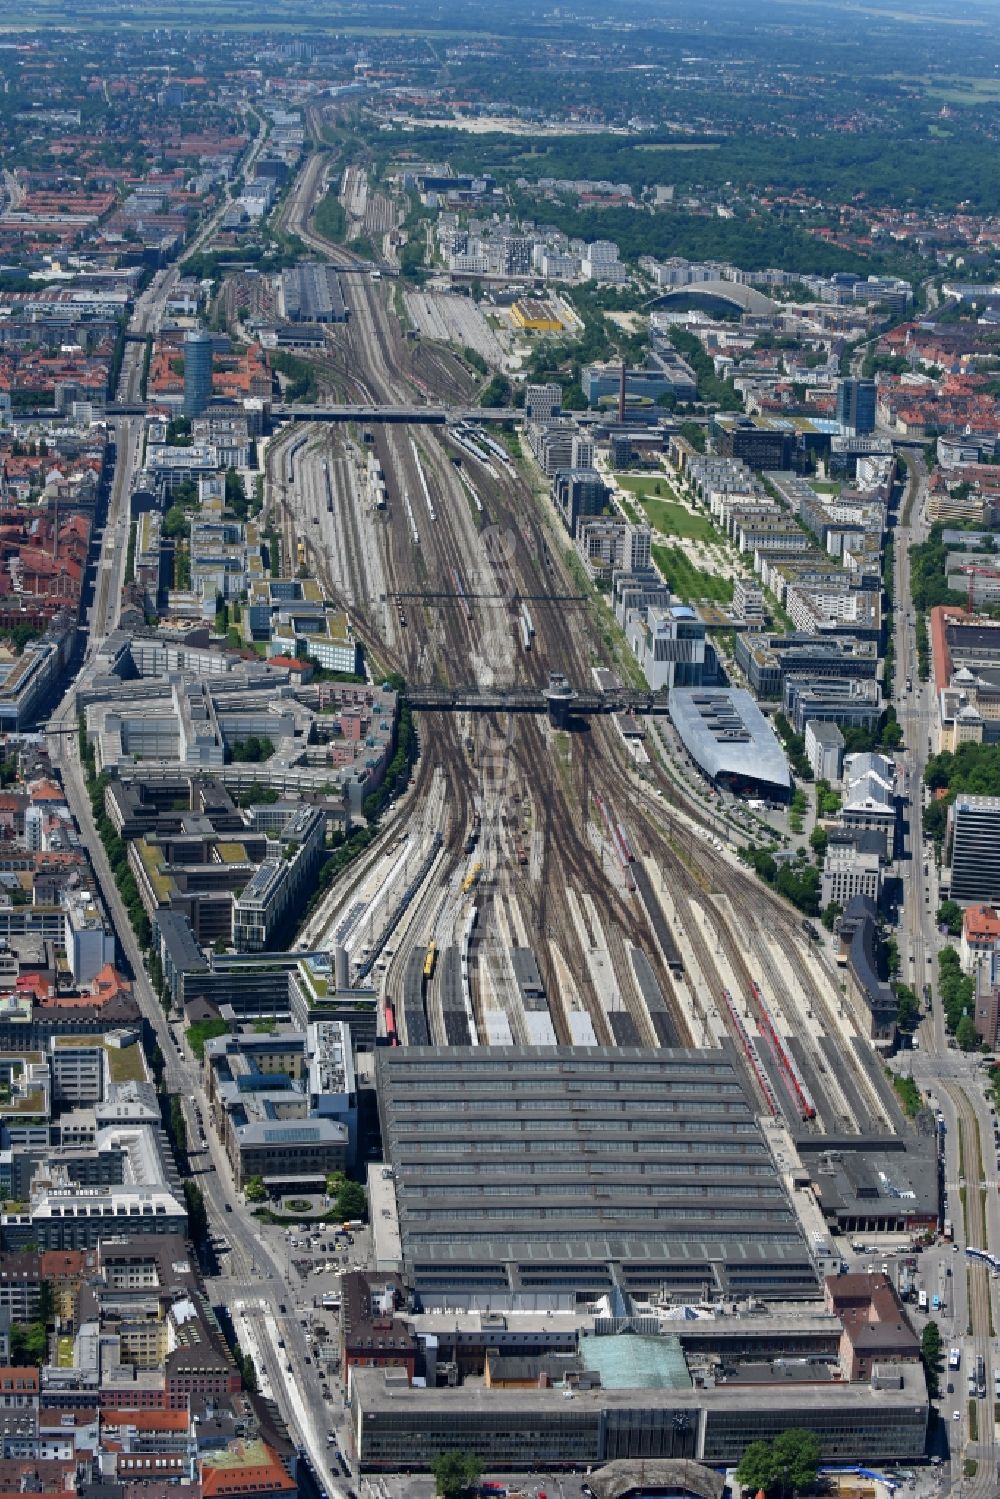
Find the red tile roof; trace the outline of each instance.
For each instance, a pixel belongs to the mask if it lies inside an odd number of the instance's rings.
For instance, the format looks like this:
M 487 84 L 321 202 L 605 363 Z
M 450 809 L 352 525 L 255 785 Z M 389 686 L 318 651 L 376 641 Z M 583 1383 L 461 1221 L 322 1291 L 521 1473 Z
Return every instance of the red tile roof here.
M 46 1280 L 74 1279 L 82 1275 L 84 1266 L 84 1253 L 78 1250 L 45 1250 L 40 1252 L 40 1267 L 42 1278 Z
M 102 1412 L 102 1430 L 131 1427 L 139 1431 L 162 1431 L 185 1432 L 189 1429 L 190 1419 L 187 1410 L 137 1409 L 113 1409 Z
M 967 908 L 964 913 L 964 935 L 966 940 L 988 942 L 1000 938 L 1000 913 L 995 909 L 986 905 L 975 905 Z
M 222 1462 L 202 1462 L 201 1478 L 202 1492 L 206 1499 L 222 1499 L 223 1496 L 293 1491 L 296 1485 L 271 1449 L 264 1446 L 269 1461 L 258 1463 L 234 1461 L 225 1462 L 226 1453 L 217 1454 Z
M 50 781 L 39 781 L 30 787 L 31 797 L 34 802 L 49 801 L 55 803 L 65 803 L 66 797 L 62 788 Z
M 103 1005 L 123 995 L 131 993 L 131 983 L 116 971 L 112 963 L 107 963 L 96 975 L 91 986 L 91 1001 Z

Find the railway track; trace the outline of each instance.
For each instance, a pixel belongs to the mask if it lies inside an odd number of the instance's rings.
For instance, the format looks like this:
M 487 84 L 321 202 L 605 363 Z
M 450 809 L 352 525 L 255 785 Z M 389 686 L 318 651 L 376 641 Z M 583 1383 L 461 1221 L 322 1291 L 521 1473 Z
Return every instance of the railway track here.
M 710 859 L 704 846 L 692 841 L 687 829 L 670 808 L 650 802 L 640 813 L 637 787 L 619 761 L 617 746 L 611 743 L 599 762 L 604 791 L 631 827 L 636 844 L 652 853 L 665 871 L 696 960 L 716 999 L 726 986 L 722 970 L 714 960 L 693 912 L 695 902 L 711 917 L 721 955 L 737 979 L 744 1001 L 751 1002 L 755 982 L 762 985 L 785 1018 L 785 1033 L 798 1037 L 805 1047 L 810 1070 L 824 1087 L 819 1114 L 856 1133 L 863 1125 L 852 1117 L 847 1101 L 829 1071 L 828 1062 L 814 1038 L 787 983 L 767 949 L 765 935 L 769 929 L 784 940 L 791 952 L 800 939 L 795 929 L 795 918 L 763 890 L 749 890 L 737 871 L 723 861 Z M 810 974 L 808 995 L 828 1035 L 839 1036 L 824 996 Z M 732 1017 L 724 1005 L 718 1010 L 736 1045 L 742 1044 Z M 777 1091 L 784 1110 L 794 1116 L 797 1102 L 783 1089 Z M 725 896 L 732 913 L 706 899 L 712 891 Z M 799 1127 L 818 1128 L 813 1119 L 799 1115 Z M 758 1086 L 761 1105 L 770 1108 L 769 1100 Z M 881 1111 L 876 1104 L 872 1109 L 873 1117 Z M 591 732 L 603 732 L 603 724 Z
M 297 937 L 304 948 L 321 947 L 329 939 L 332 927 L 350 899 L 351 893 L 364 878 L 390 845 L 399 839 L 401 815 L 388 821 L 361 857 L 350 864 L 334 882 Z M 401 814 L 412 808 L 414 817 L 420 817 L 420 808 L 425 808 L 431 792 L 435 766 L 430 756 L 418 758 L 406 799 L 397 805 Z
M 598 897 L 609 914 L 604 935 L 620 978 L 622 1000 L 640 1039 L 650 1041 L 650 1025 L 643 1001 L 634 988 L 625 942 L 651 953 L 650 934 L 635 908 L 614 891 L 595 866 L 593 849 L 573 824 L 586 828 L 593 786 L 620 808 L 630 809 L 637 836 L 651 846 L 687 905 L 687 930 L 706 978 L 721 990 L 721 978 L 691 913 L 690 903 L 714 888 L 724 889 L 740 919 L 740 932 L 715 912 L 720 945 L 747 995 L 754 978 L 746 959 L 745 935 L 755 917 L 742 882 L 690 840 L 688 829 L 666 807 L 639 818 L 636 788 L 617 764 L 618 747 L 605 744 L 597 754 L 595 744 L 609 732 L 604 725 L 594 726 L 590 736 L 574 735 L 571 758 L 578 802 L 570 814 L 556 812 L 566 795 L 552 770 L 552 749 L 538 723 L 519 723 L 512 739 L 514 759 L 525 784 L 535 782 L 543 817 L 546 866 L 558 876 L 544 881 L 536 895 L 521 887 L 517 896 L 529 927 L 559 943 L 599 1035 L 607 1037 L 607 1018 L 588 973 L 588 954 L 581 949 L 576 924 L 564 896 L 567 888 Z M 465 568 L 475 534 L 465 490 L 457 480 L 447 484 L 448 458 L 434 462 L 424 447 L 421 462 L 430 490 L 435 519 L 422 522 L 420 555 L 414 555 L 398 517 L 388 529 L 387 572 L 399 586 L 424 583 L 433 590 L 448 584 Z M 506 482 L 483 479 L 476 482 L 504 534 L 513 539 L 492 561 L 496 592 L 515 600 L 520 593 L 542 591 L 537 559 L 515 519 L 517 502 Z M 450 841 L 456 854 L 471 823 L 477 780 L 451 723 L 443 716 L 427 725 L 426 741 L 446 771 L 453 804 Z M 480 604 L 467 615 L 456 600 L 430 622 L 439 632 L 437 664 L 449 683 L 467 675 L 463 663 L 484 645 Z M 547 654 L 575 673 L 585 672 L 590 647 L 555 610 L 550 631 L 540 650 L 511 659 L 518 679 L 544 680 Z M 422 488 L 406 430 L 381 435 L 379 449 L 387 476 L 393 475 L 397 493 L 401 486 L 416 495 Z M 672 1008 L 672 1019 L 681 1034 L 688 1030 L 669 975 L 660 966 L 657 979 Z M 539 958 L 550 990 L 557 981 L 546 943 L 540 941 Z M 415 638 L 419 632 L 412 626 L 402 669 L 412 671 L 416 663 Z M 772 973 L 769 980 L 789 1019 L 796 1010 Z M 346 542 L 353 556 L 360 544 L 356 534 Z M 820 1007 L 823 999 L 810 979 L 814 1002 Z M 536 523 L 527 530 L 533 540 L 540 538 Z M 506 604 L 499 615 L 510 630 Z M 537 785 L 540 766 L 550 771 Z M 366 627 L 378 634 L 369 614 Z
M 640 1035 L 652 1036 L 649 1018 L 633 983 L 625 943 L 644 949 L 668 1004 L 673 1000 L 674 1020 L 681 1034 L 687 1030 L 670 981 L 637 907 L 604 876 L 585 833 L 591 785 L 600 776 L 587 735 L 579 735 L 574 742 L 570 767 L 575 783 L 575 800 L 569 816 L 559 810 L 560 788 L 553 764 L 553 749 L 545 740 L 541 725 L 531 718 L 519 723 L 521 743 L 515 747 L 514 760 L 524 777 L 530 775 L 543 809 L 545 856 L 559 872 L 559 878 L 543 878 L 537 893 L 518 892 L 523 902 L 526 894 L 531 906 L 529 926 L 560 939 L 568 957 L 576 950 L 573 976 L 599 1033 L 608 1031 L 608 1022 L 589 971 L 588 954 L 580 949 L 577 929 L 565 895 L 569 886 L 580 895 L 600 898 L 605 940 L 615 960 L 614 970 L 622 1000 Z M 557 982 L 550 955 L 546 954 L 546 984 L 550 990 Z
M 747 934 L 742 951 L 752 953 L 755 976 L 750 978 L 750 967 L 744 956 L 741 967 L 745 981 L 756 982 L 766 989 L 785 1021 L 784 1032 L 796 1037 L 808 1052 L 810 1070 L 816 1072 L 824 1096 L 816 1101 L 821 1116 L 836 1124 L 837 1129 L 853 1133 L 863 1133 L 863 1122 L 854 1119 L 846 1100 L 830 1071 L 807 1015 L 803 1015 L 789 984 L 769 951 L 759 905 L 734 877 L 722 876 L 720 883 L 736 917 L 738 927 Z M 812 983 L 812 1005 L 814 1017 L 828 1035 L 839 1036 L 818 986 Z M 786 943 L 796 940 L 788 930 L 783 931 L 782 913 L 774 912 L 766 906 L 767 918 L 776 937 L 784 937 Z
M 519 904 L 527 907 L 528 927 L 555 937 L 566 950 L 577 983 L 599 1035 L 607 1035 L 606 1018 L 587 971 L 587 954 L 580 950 L 575 923 L 564 899 L 566 884 L 584 894 L 599 895 L 604 906 L 609 907 L 609 887 L 594 863 L 593 851 L 586 839 L 568 832 L 578 818 L 585 827 L 591 799 L 591 784 L 605 784 L 605 766 L 596 760 L 587 737 L 575 736 L 573 760 L 579 767 L 578 806 L 570 813 L 554 815 L 563 791 L 550 774 L 537 789 L 542 810 L 547 866 L 559 876 L 545 880 L 536 898 L 519 891 Z M 541 592 L 548 581 L 536 559 L 543 554 L 537 521 L 528 527 L 528 534 L 537 545 L 532 550 L 516 520 L 517 499 L 510 496 L 508 482 L 476 479 L 502 533 L 511 539 L 495 563 L 496 591 L 515 599 L 520 594 Z M 573 630 L 559 611 L 552 611 L 551 629 L 539 650 L 514 661 L 519 680 L 544 681 L 547 665 L 555 665 L 580 675 L 589 665 L 589 642 Z M 463 492 L 455 485 L 447 501 L 437 487 L 434 496 L 436 520 L 427 524 L 428 547 L 421 546 L 425 565 L 447 581 L 452 570 L 464 566 L 468 537 L 459 537 L 453 522 L 453 505 L 469 510 Z M 623 960 L 625 939 L 648 952 L 655 951 L 639 915 L 618 897 L 611 898 L 607 940 Z M 518 724 L 517 747 L 514 754 L 526 784 L 531 784 L 541 766 L 550 764 L 552 752 L 536 723 Z M 464 660 L 475 641 L 475 629 L 455 605 L 442 625 L 447 658 L 456 664 Z M 418 480 L 401 433 L 390 457 L 390 437 L 383 438 L 382 459 L 388 475 L 397 466 L 403 471 L 403 483 L 416 491 Z M 640 1036 L 648 1036 L 650 1024 L 641 1000 L 634 990 L 628 963 L 618 963 L 622 975 L 623 998 Z M 670 978 L 657 959 L 657 978 L 672 1010 L 672 1019 L 681 1035 L 688 1030 Z M 404 549 L 407 584 L 418 574 L 415 559 Z M 543 947 L 541 957 L 548 986 L 555 982 L 550 960 Z M 617 799 L 621 794 L 621 782 L 615 779 L 608 790 Z M 674 859 L 668 845 L 661 843 L 661 852 Z M 734 959 L 740 960 L 736 943 L 731 948 Z M 714 973 L 714 965 L 706 961 L 706 974 Z
M 720 975 L 691 911 L 714 888 L 731 901 L 733 919 L 713 908 L 721 950 L 748 995 L 753 981 L 746 940 L 762 912 L 786 936 L 795 919 L 755 885 L 751 897 L 742 878 L 690 837 L 691 810 L 667 775 L 654 768 L 663 803 L 645 799 L 640 812 L 637 789 L 619 763 L 620 747 L 609 742 L 612 731 L 602 724 L 573 737 L 568 771 L 556 775 L 553 747 L 538 723 L 519 721 L 508 736 L 514 764 L 525 785 L 530 785 L 545 848 L 545 877 L 536 886 L 499 864 L 501 900 L 511 893 L 529 929 L 538 932 L 540 966 L 550 992 L 557 981 L 548 941 L 558 942 L 600 1035 L 608 1031 L 566 893 L 571 889 L 599 898 L 624 1002 L 640 1036 L 649 1040 L 649 1020 L 632 979 L 625 944 L 656 952 L 639 906 L 602 874 L 586 831 L 593 794 L 599 794 L 613 805 L 663 866 L 686 920 L 687 935 L 708 982 L 716 985 Z M 422 488 L 407 429 L 378 430 L 375 442 L 392 494 L 389 519 L 380 531 L 387 590 L 454 592 L 454 579 L 491 573 L 504 600 L 573 589 L 559 547 L 551 543 L 528 484 L 502 470 L 475 470 L 473 481 L 484 508 L 482 523 L 508 539 L 496 554 L 487 556 L 463 486 L 439 435 L 420 434 L 421 465 L 432 496 L 435 518 L 421 521 L 419 548 L 412 543 L 402 505 L 403 490 L 419 505 Z M 594 632 L 559 608 L 545 609 L 531 653 L 518 648 L 511 603 L 464 607 L 456 602 L 409 608 L 406 638 L 391 650 L 371 606 L 355 608 L 359 632 L 387 665 L 426 680 L 428 666 L 445 685 L 469 678 L 468 662 L 496 657 L 502 632 L 510 636 L 511 654 L 493 665 L 517 683 L 539 685 L 553 668 L 585 681 L 592 665 L 609 657 Z M 351 277 L 352 319 L 326 356 L 330 367 L 365 399 L 397 401 L 452 382 L 449 362 L 428 358 L 417 372 L 413 351 L 387 313 L 387 284 Z M 451 724 L 421 716 L 426 751 L 444 768 L 451 802 L 449 859 L 457 861 L 477 800 L 485 807 L 497 794 L 482 783 Z M 349 250 L 328 245 L 310 227 L 311 203 L 325 166 L 321 160 L 290 197 L 289 226 L 334 264 L 358 263 Z M 834 1035 L 826 997 L 806 968 L 801 983 L 808 1002 Z M 689 1031 L 671 981 L 658 957 L 655 972 L 681 1035 Z M 767 975 L 789 1023 L 799 1012 L 798 1004 L 771 972 Z M 353 529 L 344 540 L 348 567 L 361 575 L 359 534 Z M 510 842 L 496 827 L 490 838 L 515 869 Z M 317 554 L 316 567 L 326 587 L 329 569 Z M 356 601 L 366 597 L 362 575 L 352 590 Z

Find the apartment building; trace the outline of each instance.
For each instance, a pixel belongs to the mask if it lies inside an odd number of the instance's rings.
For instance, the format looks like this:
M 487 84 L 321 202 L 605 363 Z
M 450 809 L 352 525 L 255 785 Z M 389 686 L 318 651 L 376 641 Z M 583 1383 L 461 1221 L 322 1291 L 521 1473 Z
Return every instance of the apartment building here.
M 983 962 L 990 959 L 1000 943 L 1000 911 L 988 904 L 977 904 L 966 907 L 963 916 L 963 924 L 959 950 L 962 969 L 966 974 L 974 974 Z
M 597 579 L 607 578 L 615 570 L 623 570 L 630 573 L 649 568 L 651 560 L 651 533 L 648 526 L 635 526 L 611 516 L 581 518 L 577 523 L 576 547 L 591 577 Z
M 732 611 L 733 618 L 751 629 L 762 629 L 766 622 L 764 595 L 759 586 L 743 578 L 738 578 L 734 584 Z

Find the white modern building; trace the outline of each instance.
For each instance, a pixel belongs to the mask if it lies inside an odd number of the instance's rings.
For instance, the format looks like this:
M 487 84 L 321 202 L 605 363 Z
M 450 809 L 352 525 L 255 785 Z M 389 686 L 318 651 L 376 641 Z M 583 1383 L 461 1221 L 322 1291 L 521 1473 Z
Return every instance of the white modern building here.
M 636 615 L 629 621 L 626 632 L 630 647 L 641 666 L 649 686 L 655 690 L 680 686 L 699 686 L 703 678 L 706 649 L 705 626 L 691 607 L 682 603 L 663 607 L 651 607 L 644 617 Z
M 616 243 L 605 241 L 595 241 L 586 246 L 581 268 L 584 279 L 602 282 L 620 283 L 628 279 L 628 269 L 619 259 L 619 249 Z
M 818 720 L 809 720 L 805 726 L 805 752 L 816 779 L 823 779 L 833 783 L 840 780 L 845 742 L 840 728 L 833 722 Z

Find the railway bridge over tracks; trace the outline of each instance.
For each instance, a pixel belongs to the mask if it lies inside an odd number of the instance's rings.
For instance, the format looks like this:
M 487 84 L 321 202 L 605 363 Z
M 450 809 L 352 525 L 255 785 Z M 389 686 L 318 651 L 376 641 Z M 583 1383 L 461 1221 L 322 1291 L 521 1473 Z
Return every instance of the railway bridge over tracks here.
M 516 608 L 524 603 L 562 606 L 585 606 L 590 602 L 585 594 L 569 593 L 522 594 L 514 590 L 506 593 L 494 591 L 469 591 L 421 589 L 403 589 L 380 595 L 380 600 L 418 600 L 429 605 L 454 603 L 460 605 L 475 602 L 500 602 Z
M 404 424 L 445 425 L 451 423 L 501 423 L 523 419 L 523 412 L 516 408 L 475 407 L 471 408 L 424 405 L 360 405 L 308 406 L 275 403 L 271 409 L 273 420 L 280 421 L 335 423 L 354 422 L 366 425 L 381 424 Z
M 423 687 L 407 686 L 404 696 L 409 706 L 416 710 L 448 712 L 500 712 L 549 713 L 552 699 L 541 688 L 485 688 L 477 686 Z M 574 715 L 585 716 L 610 713 L 663 714 L 667 712 L 667 698 L 665 693 L 630 691 L 581 691 L 572 696 L 571 707 Z
M 523 411 L 517 408 L 463 407 L 450 407 L 426 405 L 344 405 L 315 406 L 293 405 L 277 402 L 271 405 L 270 414 L 274 422 L 305 422 L 329 424 L 355 422 L 368 426 L 380 424 L 437 425 L 472 423 L 479 425 L 504 423 L 523 420 Z M 146 416 L 147 408 L 143 401 L 109 403 L 105 409 L 108 416 Z

